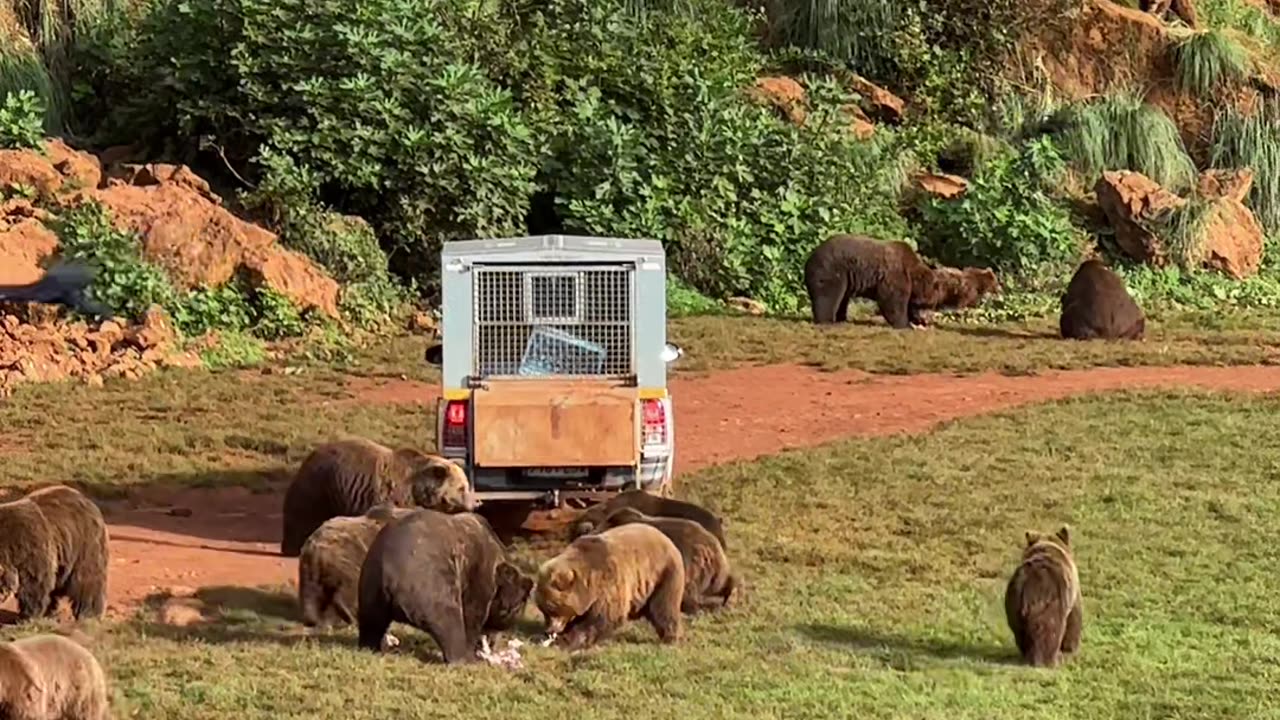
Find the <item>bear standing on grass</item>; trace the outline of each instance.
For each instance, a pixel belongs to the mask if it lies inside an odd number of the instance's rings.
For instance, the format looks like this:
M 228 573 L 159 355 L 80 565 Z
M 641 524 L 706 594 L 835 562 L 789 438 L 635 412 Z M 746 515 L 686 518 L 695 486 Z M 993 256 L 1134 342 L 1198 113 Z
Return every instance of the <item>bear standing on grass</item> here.
M 727 606 L 734 592 L 737 582 L 730 570 L 730 564 L 722 546 L 713 535 L 696 522 L 679 518 L 650 517 L 632 508 L 623 508 L 609 516 L 602 525 L 603 530 L 630 524 L 641 523 L 658 529 L 674 543 L 683 558 L 685 577 L 685 588 L 681 608 L 683 612 L 691 613 L 710 608 Z
M 805 265 L 805 281 L 812 309 L 813 323 L 826 324 L 847 321 L 848 305 L 853 298 L 864 298 L 876 301 L 881 315 L 892 328 L 901 329 L 909 328 L 913 306 L 932 308 L 938 305 L 939 290 L 932 270 L 907 243 L 900 241 L 883 242 L 864 236 L 842 234 L 833 236 L 814 249 Z
M 0 603 L 16 592 L 21 622 L 54 614 L 59 598 L 68 598 L 75 619 L 100 617 L 105 608 L 108 565 L 108 534 L 100 509 L 79 491 L 64 485 L 55 485 L 34 491 L 20 499 L 0 505 Z
M 684 636 L 681 609 L 685 583 L 683 560 L 678 549 L 661 531 L 644 524 L 630 524 L 575 539 L 564 551 L 540 566 L 535 593 L 536 603 L 545 618 L 547 632 L 559 644 L 569 649 L 586 649 L 607 638 L 628 620 L 643 617 L 651 623 L 663 643 L 676 643 Z
M 1084 262 L 1078 267 L 1061 299 L 1060 334 L 1065 339 L 1087 340 L 1096 339 L 1141 339 L 1145 332 L 1145 315 L 1128 292 L 1122 280 L 1109 268 L 1096 258 Z
M 967 267 L 963 269 L 942 266 L 934 268 L 934 274 L 938 289 L 936 306 L 927 308 L 915 305 L 911 308 L 910 321 L 914 326 L 928 326 L 931 322 L 934 311 L 949 311 L 969 309 L 978 305 L 985 296 L 1001 293 L 1001 287 L 994 271 L 988 268 Z
M 62 635 L 44 634 L 0 644 L 0 717 L 16 720 L 109 720 L 109 705 L 105 676 L 98 662 L 88 650 L 74 641 Z
M 720 542 L 722 548 L 726 548 L 722 520 L 712 512 L 694 503 L 663 497 L 638 489 L 633 489 L 619 493 L 605 502 L 595 506 L 580 515 L 571 527 L 571 537 L 576 538 L 589 533 L 604 522 L 606 518 L 619 510 L 626 508 L 632 509 L 651 517 L 667 517 L 687 519 L 699 523 Z
M 388 522 L 415 512 L 410 508 L 397 508 L 388 504 L 380 504 L 360 516 L 331 518 L 314 531 L 303 545 L 299 560 L 298 596 L 304 625 L 309 627 L 355 623 L 357 618 L 359 576 L 370 544 Z
M 1074 653 L 1078 649 L 1082 631 L 1082 612 L 1080 583 L 1070 544 L 1070 529 L 1065 525 L 1052 536 L 1027 531 L 1021 563 L 1010 579 L 1006 589 L 1005 602 L 1007 620 L 1020 653 L 1026 662 L 1036 667 L 1052 667 L 1058 665 L 1062 654 Z
M 475 513 L 449 514 L 420 508 L 387 524 L 373 541 L 360 571 L 358 609 L 359 643 L 364 649 L 379 650 L 392 622 L 405 623 L 431 634 L 439 647 L 447 664 L 476 662 L 483 632 L 506 630 L 516 622 L 526 603 L 534 582 L 506 561 L 504 549 L 487 521 Z
M 313 451 L 303 463 L 284 496 L 282 556 L 297 557 L 306 540 L 315 529 L 332 517 L 361 515 L 376 505 L 386 503 L 401 507 L 416 506 L 451 512 L 473 511 L 479 504 L 461 467 L 448 460 L 411 449 L 393 449 L 366 439 L 352 438 L 323 444 Z

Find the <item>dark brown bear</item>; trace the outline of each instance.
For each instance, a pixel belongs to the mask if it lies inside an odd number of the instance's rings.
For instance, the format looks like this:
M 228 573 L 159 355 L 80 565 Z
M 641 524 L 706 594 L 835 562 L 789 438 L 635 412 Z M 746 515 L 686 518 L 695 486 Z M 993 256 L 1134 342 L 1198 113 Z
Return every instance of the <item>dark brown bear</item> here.
M 1007 620 L 1020 653 L 1026 662 L 1036 667 L 1051 667 L 1059 664 L 1062 654 L 1074 653 L 1079 647 L 1082 629 L 1082 605 L 1078 572 L 1070 546 L 1070 529 L 1065 525 L 1052 536 L 1027 531 L 1021 563 L 1010 579 L 1006 589 L 1005 602 Z
M 284 496 L 282 556 L 296 557 L 309 535 L 324 522 L 332 517 L 361 515 L 376 505 L 386 503 L 401 507 L 416 506 L 451 512 L 474 511 L 479 504 L 461 467 L 443 458 L 408 449 L 393 449 L 366 439 L 352 438 L 324 444 L 313 451 L 303 463 Z
M 359 575 L 370 544 L 388 522 L 415 512 L 410 508 L 397 508 L 388 504 L 381 504 L 372 508 L 363 515 L 352 517 L 342 516 L 329 519 L 313 532 L 304 544 L 299 559 L 298 595 L 304 625 L 308 627 L 355 623 L 357 615 Z
M 509 629 L 521 615 L 534 582 L 506 561 L 504 549 L 486 520 L 473 513 L 449 514 L 421 508 L 388 523 L 371 544 L 360 573 L 358 609 L 359 646 L 378 651 L 392 622 L 406 623 L 433 636 L 447 664 L 475 662 L 483 633 Z
M 910 305 L 931 309 L 938 304 L 938 290 L 933 271 L 907 243 L 900 241 L 882 242 L 868 237 L 843 234 L 833 236 L 815 248 L 805 264 L 805 281 L 812 308 L 813 323 L 824 324 L 847 321 L 848 305 L 853 298 L 863 298 L 875 301 L 881 315 L 889 325 L 897 329 L 907 329 L 910 324 Z
M 985 296 L 1001 293 L 1001 287 L 994 271 L 988 268 L 967 267 L 962 269 L 944 266 L 933 268 L 938 289 L 937 303 L 932 307 L 925 307 L 913 304 L 911 308 L 910 320 L 913 325 L 926 326 L 930 324 L 936 311 L 946 311 L 963 310 L 977 306 Z
M 588 648 L 609 637 L 628 620 L 644 617 L 651 623 L 663 643 L 676 643 L 684 636 L 681 609 L 685 583 L 683 558 L 673 542 L 656 528 L 643 524 L 630 524 L 577 538 L 563 551 L 540 566 L 535 593 L 536 603 L 545 618 L 547 632 L 560 645 L 570 649 Z
M 108 695 L 105 675 L 99 663 L 90 651 L 73 640 L 59 634 L 43 634 L 0 644 L 0 716 L 17 720 L 108 720 L 110 716 Z
M 55 614 L 59 598 L 68 598 L 75 619 L 101 617 L 106 601 L 108 562 L 108 534 L 100 509 L 79 491 L 65 485 L 55 485 L 34 491 L 23 498 L 0 505 L 0 603 L 16 592 L 21 622 Z
M 652 517 L 665 517 L 682 518 L 699 523 L 719 541 L 722 548 L 727 549 L 721 519 L 710 511 L 694 503 L 663 497 L 637 489 L 621 492 L 607 501 L 587 510 L 574 522 L 570 534 L 574 539 L 590 532 L 608 517 L 623 508 L 630 508 Z
M 713 535 L 696 522 L 680 518 L 651 517 L 631 508 L 623 508 L 609 516 L 602 525 L 603 530 L 625 525 L 639 523 L 656 528 L 669 538 L 682 555 L 685 577 L 685 588 L 681 609 L 688 614 L 701 610 L 729 604 L 737 583 L 730 570 L 730 563 L 721 545 Z
M 1061 299 L 1060 334 L 1065 339 L 1087 340 L 1096 339 L 1141 339 L 1145 332 L 1145 315 L 1128 292 L 1122 280 L 1098 259 L 1091 259 L 1080 264 Z

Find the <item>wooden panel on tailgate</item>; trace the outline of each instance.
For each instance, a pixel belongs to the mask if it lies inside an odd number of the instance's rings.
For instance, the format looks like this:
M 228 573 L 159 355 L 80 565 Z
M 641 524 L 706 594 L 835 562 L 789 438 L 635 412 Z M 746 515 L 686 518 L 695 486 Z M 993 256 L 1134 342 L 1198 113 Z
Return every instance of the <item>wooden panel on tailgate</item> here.
M 487 388 L 473 391 L 474 427 L 474 462 L 481 467 L 545 467 L 634 466 L 639 456 L 639 434 L 636 413 L 638 397 L 636 388 L 619 386 L 614 382 L 589 380 L 487 380 Z

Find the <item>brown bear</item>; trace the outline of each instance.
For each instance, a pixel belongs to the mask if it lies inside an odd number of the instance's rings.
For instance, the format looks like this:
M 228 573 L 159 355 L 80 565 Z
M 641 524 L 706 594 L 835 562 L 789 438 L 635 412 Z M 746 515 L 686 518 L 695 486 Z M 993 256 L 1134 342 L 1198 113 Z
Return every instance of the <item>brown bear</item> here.
M 105 609 L 109 552 L 107 529 L 99 508 L 79 491 L 64 485 L 55 485 L 36 490 L 17 500 L 0 505 L 0 603 L 17 594 L 19 621 L 25 621 L 54 615 L 60 598 L 68 598 L 75 619 L 100 617 Z
M 601 529 L 605 530 L 629 524 L 641 523 L 658 529 L 672 541 L 680 552 L 683 559 L 685 578 L 685 589 L 682 602 L 682 611 L 690 613 L 709 608 L 728 605 L 738 582 L 730 570 L 730 564 L 722 546 L 712 534 L 696 522 L 680 518 L 651 517 L 631 508 L 623 508 L 609 516 L 603 523 Z
M 1098 259 L 1089 259 L 1078 267 L 1061 299 L 1060 332 L 1062 338 L 1080 340 L 1103 339 L 1141 339 L 1145 332 L 1145 315 L 1128 292 L 1120 277 Z
M 570 649 L 588 648 L 607 638 L 628 620 L 644 617 L 651 623 L 663 643 L 676 643 L 684 636 L 681 609 L 685 582 L 683 558 L 673 542 L 659 530 L 646 524 L 630 524 L 577 538 L 560 554 L 548 560 L 539 568 L 535 594 L 537 606 L 544 616 L 548 634 L 558 644 Z
M 17 720 L 108 720 L 110 716 L 106 679 L 100 664 L 87 649 L 65 636 L 54 634 L 43 634 L 0 644 L 0 716 Z
M 431 634 L 448 664 L 476 662 L 483 633 L 507 630 L 521 616 L 534 582 L 506 560 L 504 548 L 486 520 L 474 513 L 448 514 L 428 509 L 418 509 L 388 523 L 372 542 L 360 572 L 357 614 L 360 646 L 374 651 L 381 649 L 384 636 L 393 622 L 405 623 Z
M 388 522 L 414 512 L 413 508 L 399 508 L 385 503 L 373 507 L 363 515 L 353 517 L 341 516 L 328 519 L 308 537 L 301 550 L 298 568 L 298 596 L 304 625 L 309 627 L 356 623 L 359 575 L 370 544 Z
M 377 504 L 388 503 L 397 506 L 418 506 L 449 512 L 474 511 L 479 504 L 461 467 L 443 458 L 406 448 L 395 450 L 364 438 L 349 438 L 324 444 L 314 450 L 303 462 L 284 498 L 281 555 L 296 557 L 309 535 L 325 521 L 335 516 L 359 516 Z
M 812 308 L 813 323 L 826 324 L 847 321 L 848 305 L 853 298 L 871 299 L 877 303 L 880 314 L 892 328 L 905 329 L 910 326 L 910 305 L 931 309 L 939 303 L 939 292 L 933 269 L 921 259 L 907 243 L 900 241 L 882 242 L 866 236 L 839 234 L 827 239 L 810 254 L 805 266 L 805 281 Z
M 584 512 L 576 519 L 571 528 L 570 534 L 573 539 L 591 532 L 608 517 L 623 508 L 630 508 L 652 517 L 670 517 L 687 519 L 699 523 L 719 541 L 722 548 L 726 549 L 722 520 L 712 512 L 694 503 L 663 497 L 638 489 L 620 492 L 605 502 L 597 505 Z
M 911 324 L 922 327 L 929 326 L 936 311 L 946 311 L 963 310 L 977 306 L 985 296 L 999 294 L 1001 289 L 998 279 L 994 271 L 988 268 L 966 267 L 962 269 L 944 266 L 933 268 L 938 288 L 937 301 L 931 308 L 912 303 L 910 315 Z
M 1071 551 L 1069 526 L 1064 525 L 1053 536 L 1027 531 L 1021 562 L 1008 582 L 1005 597 L 1006 617 L 1019 651 L 1026 662 L 1036 667 L 1057 666 L 1063 653 L 1074 653 L 1079 647 L 1082 629 L 1082 602 L 1078 571 Z

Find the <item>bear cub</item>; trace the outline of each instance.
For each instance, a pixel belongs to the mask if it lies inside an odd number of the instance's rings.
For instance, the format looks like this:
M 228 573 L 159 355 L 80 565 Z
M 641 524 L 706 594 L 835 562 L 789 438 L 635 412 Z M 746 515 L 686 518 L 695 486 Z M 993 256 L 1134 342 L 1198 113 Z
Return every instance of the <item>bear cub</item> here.
M 675 544 L 683 559 L 685 575 L 685 589 L 682 602 L 682 612 L 694 613 L 704 609 L 728 606 L 738 582 L 730 570 L 730 563 L 721 545 L 715 537 L 698 523 L 683 518 L 651 517 L 631 508 L 623 508 L 609 516 L 603 524 L 603 529 L 638 523 L 651 526 L 659 530 Z
M 67 637 L 57 634 L 42 634 L 0 644 L 0 717 L 22 720 L 109 720 L 109 703 L 105 675 L 99 663 L 89 650 Z
M 1011 577 L 1006 588 L 1005 601 L 1006 617 L 1019 651 L 1025 662 L 1035 667 L 1052 667 L 1059 664 L 1062 654 L 1073 654 L 1079 647 L 1082 630 L 1082 602 L 1078 572 L 1071 549 L 1070 527 L 1065 525 L 1050 536 L 1028 530 L 1020 564 Z
M 669 517 L 690 520 L 701 525 L 717 539 L 723 548 L 727 549 L 722 520 L 714 513 L 694 503 L 660 496 L 640 489 L 624 491 L 582 513 L 571 527 L 571 538 L 581 537 L 602 524 L 607 517 L 624 508 L 632 509 L 651 517 Z

